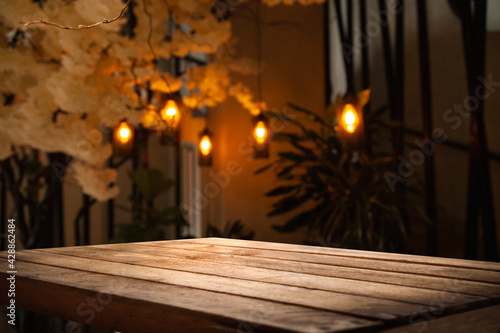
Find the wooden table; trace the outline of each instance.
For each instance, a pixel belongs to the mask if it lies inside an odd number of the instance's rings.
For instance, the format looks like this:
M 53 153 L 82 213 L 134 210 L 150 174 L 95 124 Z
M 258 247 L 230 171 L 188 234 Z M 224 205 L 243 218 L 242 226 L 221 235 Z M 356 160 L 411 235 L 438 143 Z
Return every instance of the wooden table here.
M 197 239 L 29 250 L 16 252 L 16 305 L 23 308 L 121 332 L 330 332 L 356 331 L 405 332 L 500 332 L 500 263 L 495 263 L 284 244 L 212 238 Z M 7 255 L 3 251 L 0 256 L 2 270 L 0 274 L 1 300 L 7 302 Z

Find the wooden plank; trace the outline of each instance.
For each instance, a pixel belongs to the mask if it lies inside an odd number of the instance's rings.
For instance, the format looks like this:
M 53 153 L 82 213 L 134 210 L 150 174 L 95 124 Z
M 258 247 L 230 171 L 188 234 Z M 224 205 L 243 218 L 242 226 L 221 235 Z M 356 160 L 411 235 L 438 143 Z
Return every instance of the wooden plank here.
M 220 331 L 221 326 L 243 331 L 248 327 L 255 331 L 288 332 L 331 332 L 380 326 L 379 322 L 353 317 L 331 312 L 233 295 L 170 285 L 162 282 L 160 277 L 157 281 L 150 281 L 113 275 L 100 274 L 87 271 L 50 266 L 47 262 L 42 265 L 18 259 L 16 265 L 18 272 L 16 279 L 16 304 L 20 307 L 80 322 L 85 322 L 94 326 L 126 332 L 210 332 Z M 94 267 L 95 262 L 80 260 L 80 269 Z M 0 276 L 0 288 L 6 290 L 6 274 L 2 272 Z M 7 296 L 2 293 L 0 298 L 5 304 Z M 132 275 L 137 275 L 132 269 Z
M 330 265 L 311 263 L 300 263 L 271 258 L 265 258 L 231 254 L 219 253 L 215 251 L 200 251 L 193 249 L 181 249 L 169 247 L 167 251 L 161 251 L 157 249 L 162 247 L 146 244 L 132 247 L 120 246 L 114 249 L 127 252 L 133 252 L 154 254 L 154 253 L 193 260 L 202 260 L 219 262 L 231 265 L 241 265 L 250 267 L 263 268 L 324 276 L 366 281 L 377 282 L 387 284 L 421 288 L 440 291 L 487 297 L 500 301 L 500 289 L 497 284 L 460 280 L 449 278 L 419 275 L 416 279 L 415 275 L 406 273 L 382 271 L 376 271 L 368 269 L 338 266 L 333 267 Z M 107 245 L 99 245 L 98 247 L 105 246 Z
M 486 283 L 431 276 L 418 276 L 418 278 L 411 274 L 395 272 L 377 271 L 359 268 L 336 266 L 333 269 L 331 265 L 308 263 L 300 263 L 276 259 L 244 256 L 239 255 L 219 253 L 212 251 L 199 251 L 191 249 L 179 249 L 170 247 L 166 249 L 143 243 L 132 247 L 124 244 L 117 244 L 112 247 L 108 247 L 104 245 L 95 246 L 127 252 L 155 254 L 165 256 L 171 256 L 193 260 L 198 260 L 213 261 L 223 263 L 230 265 L 241 265 L 251 267 L 262 268 L 301 273 L 358 280 L 384 283 L 385 284 L 407 286 L 447 292 L 460 293 L 470 295 L 474 295 L 492 298 L 496 300 L 500 300 L 500 289 L 497 284 Z M 447 294 L 442 294 L 443 298 Z
M 183 255 L 174 255 L 170 249 L 157 248 L 139 245 L 131 246 L 118 244 L 112 247 L 99 248 L 99 246 L 91 247 L 64 249 L 66 248 L 43 250 L 48 252 L 109 261 L 160 268 L 227 277 L 244 280 L 273 283 L 282 285 L 293 286 L 378 298 L 400 301 L 414 304 L 427 305 L 437 299 L 453 300 L 446 303 L 446 308 L 450 309 L 455 306 L 487 300 L 483 297 L 480 297 L 449 292 L 371 282 L 341 278 L 335 278 L 301 273 L 297 273 L 293 267 L 288 271 L 282 271 L 273 269 L 249 267 L 244 265 L 238 265 L 233 261 L 227 262 L 207 261 L 199 257 L 193 258 L 187 258 Z
M 416 263 L 434 265 L 491 270 L 500 272 L 500 263 L 472 260 L 414 255 L 369 251 L 347 249 L 316 246 L 312 246 L 255 241 L 240 240 L 236 239 L 217 238 L 186 239 L 173 241 L 176 242 L 186 242 L 200 244 L 205 244 L 231 246 L 247 248 L 278 250 L 289 252 L 295 252 L 321 254 L 381 260 L 387 260 L 405 263 Z
M 399 333 L 406 332 L 410 333 L 415 332 L 438 333 L 447 333 L 451 332 L 456 333 L 468 333 L 472 332 L 491 333 L 496 333 L 500 332 L 500 320 L 499 316 L 500 310 L 500 305 L 497 305 L 489 307 L 475 310 L 431 320 L 422 320 L 426 318 L 415 318 L 415 324 L 381 331 L 385 333 Z
M 355 267 L 383 271 L 397 272 L 428 276 L 437 276 L 457 279 L 500 284 L 500 274 L 495 271 L 478 269 L 432 265 L 428 265 L 417 263 L 405 263 L 394 261 L 382 260 L 378 260 L 363 258 L 336 256 L 321 254 L 294 252 L 289 252 L 277 250 L 258 249 L 250 248 L 240 248 L 231 246 L 217 245 L 206 245 L 190 242 L 152 242 L 147 244 L 162 247 L 167 247 L 204 250 L 236 255 L 253 256 L 265 258 L 273 258 L 283 260 L 324 264 L 336 266 Z
M 85 269 L 86 271 L 117 276 L 124 276 L 153 282 L 180 286 L 255 298 L 314 308 L 339 312 L 351 315 L 386 321 L 395 320 L 403 320 L 413 314 L 427 311 L 436 310 L 435 306 L 426 307 L 420 305 L 356 295 L 348 295 L 340 293 L 300 287 L 286 286 L 277 284 L 230 278 L 218 276 L 180 271 L 163 269 L 127 264 L 62 255 L 33 250 L 31 251 L 18 251 L 16 255 L 16 262 L 25 261 L 75 269 Z

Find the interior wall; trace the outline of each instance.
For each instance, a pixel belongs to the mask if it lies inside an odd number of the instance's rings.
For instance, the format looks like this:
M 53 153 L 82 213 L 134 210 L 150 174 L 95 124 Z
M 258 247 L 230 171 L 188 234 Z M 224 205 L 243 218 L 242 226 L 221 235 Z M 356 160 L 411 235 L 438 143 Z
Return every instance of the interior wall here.
M 277 185 L 275 175 L 271 170 L 259 175 L 254 175 L 255 171 L 277 158 L 277 152 L 289 149 L 286 144 L 270 143 L 270 159 L 253 159 L 250 138 L 252 127 L 252 118 L 249 112 L 241 107 L 234 99 L 229 99 L 219 107 L 209 111 L 208 118 L 209 125 L 214 134 L 214 164 L 211 170 L 204 170 L 203 175 L 202 189 L 209 184 L 212 188 L 219 187 L 220 191 L 209 198 L 210 202 L 204 213 L 205 221 L 222 228 L 226 222 L 242 221 L 248 228 L 256 231 L 256 239 L 283 242 L 301 242 L 304 237 L 300 234 L 284 234 L 273 231 L 271 225 L 282 224 L 289 215 L 270 217 L 265 216 L 271 209 L 272 198 L 268 198 L 263 195 Z M 234 81 L 239 80 L 249 87 L 257 98 L 261 95 L 261 99 L 267 103 L 268 109 L 286 113 L 285 103 L 290 102 L 317 112 L 324 112 L 324 62 L 322 9 L 321 5 L 301 6 L 279 6 L 272 7 L 262 6 L 262 88 L 259 93 L 257 83 L 258 77 L 234 75 Z M 237 8 L 231 18 L 234 35 L 239 39 L 236 48 L 237 55 L 257 60 L 258 56 L 257 33 L 257 2 L 250 2 Z M 223 174 L 229 175 L 227 183 L 223 182 Z M 280 124 L 273 129 L 282 129 Z

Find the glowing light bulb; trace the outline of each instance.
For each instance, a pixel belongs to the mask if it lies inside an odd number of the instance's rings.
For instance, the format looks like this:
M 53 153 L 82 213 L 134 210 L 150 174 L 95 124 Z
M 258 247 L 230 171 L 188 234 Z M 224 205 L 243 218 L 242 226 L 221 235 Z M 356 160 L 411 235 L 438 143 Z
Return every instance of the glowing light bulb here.
M 117 138 L 120 143 L 124 144 L 130 141 L 132 136 L 132 130 L 130 126 L 127 123 L 123 121 L 124 122 L 121 122 L 117 130 Z
M 264 144 L 267 140 L 268 136 L 268 132 L 265 123 L 262 121 L 258 121 L 257 125 L 255 126 L 254 133 L 254 137 L 257 143 L 260 144 Z
M 344 118 L 346 123 L 346 124 L 350 125 L 354 124 L 355 120 L 355 116 L 353 112 L 352 111 L 348 111 L 345 116 Z
M 128 138 L 130 135 L 130 130 L 126 128 L 121 128 L 119 134 L 120 132 L 120 137 L 123 139 L 128 139 Z
M 211 153 L 212 148 L 212 144 L 209 136 L 208 135 L 204 135 L 200 141 L 199 147 L 202 154 L 202 155 L 206 156 Z
M 179 109 L 177 103 L 173 100 L 168 100 L 163 109 L 161 110 L 160 114 L 163 120 L 170 126 L 174 128 L 176 128 L 180 120 L 180 114 Z
M 342 126 L 348 133 L 352 133 L 355 131 L 359 121 L 355 107 L 351 104 L 347 104 L 344 108 L 341 119 L 342 119 Z

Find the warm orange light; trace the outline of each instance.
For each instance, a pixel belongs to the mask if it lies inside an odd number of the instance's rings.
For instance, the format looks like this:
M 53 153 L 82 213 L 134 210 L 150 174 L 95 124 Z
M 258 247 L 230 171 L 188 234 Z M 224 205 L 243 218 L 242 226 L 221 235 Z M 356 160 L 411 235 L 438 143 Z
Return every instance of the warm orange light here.
M 161 111 L 160 114 L 163 120 L 171 127 L 175 129 L 178 125 L 180 120 L 180 114 L 179 109 L 177 103 L 173 100 L 168 100 L 164 107 Z
M 205 156 L 209 155 L 212 149 L 212 144 L 209 136 L 208 135 L 204 135 L 201 139 L 200 142 L 199 147 L 201 154 Z
M 268 135 L 268 131 L 266 126 L 264 122 L 262 121 L 258 121 L 254 129 L 254 132 L 253 132 L 255 140 L 258 144 L 263 144 L 267 141 Z
M 124 120 L 123 122 L 121 122 L 116 132 L 116 137 L 119 142 L 123 144 L 124 144 L 128 143 L 131 139 L 133 134 L 132 129 Z
M 357 112 L 355 108 L 352 104 L 346 104 L 344 107 L 341 118 L 341 125 L 346 132 L 351 133 L 355 132 L 359 122 L 359 118 Z

